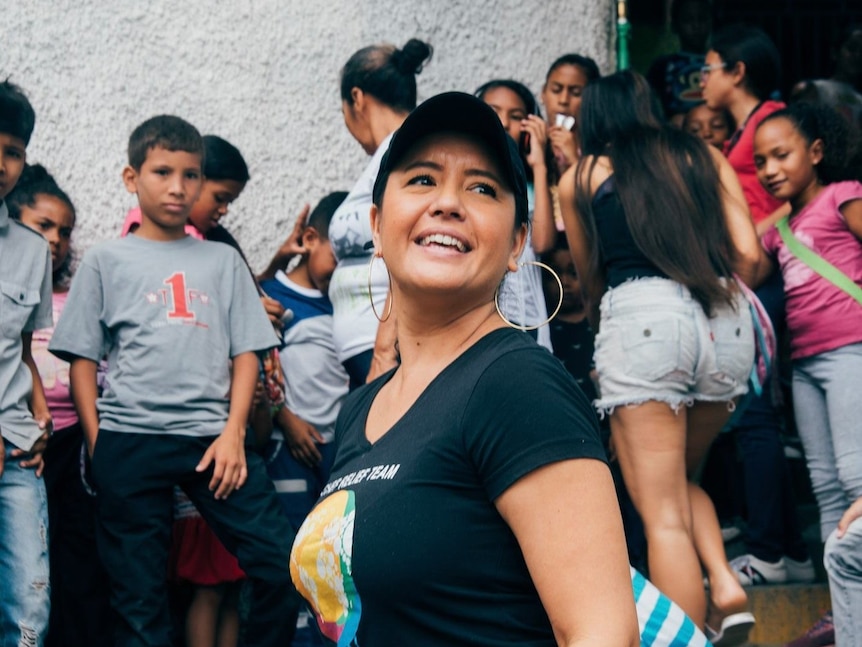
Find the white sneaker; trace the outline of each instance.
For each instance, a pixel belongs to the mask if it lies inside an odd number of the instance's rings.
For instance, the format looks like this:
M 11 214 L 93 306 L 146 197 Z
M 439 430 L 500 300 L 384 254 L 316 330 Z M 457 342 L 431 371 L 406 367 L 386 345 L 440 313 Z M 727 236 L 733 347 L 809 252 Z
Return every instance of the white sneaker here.
M 797 561 L 785 556 L 784 561 L 786 566 L 787 576 L 787 582 L 804 583 L 811 583 L 815 581 L 816 577 L 816 573 L 811 559 L 807 558 L 803 561 Z
M 784 558 L 774 563 L 761 560 L 750 554 L 744 554 L 732 560 L 729 565 L 735 572 L 742 586 L 747 586 L 785 583 L 788 579 L 788 570 Z

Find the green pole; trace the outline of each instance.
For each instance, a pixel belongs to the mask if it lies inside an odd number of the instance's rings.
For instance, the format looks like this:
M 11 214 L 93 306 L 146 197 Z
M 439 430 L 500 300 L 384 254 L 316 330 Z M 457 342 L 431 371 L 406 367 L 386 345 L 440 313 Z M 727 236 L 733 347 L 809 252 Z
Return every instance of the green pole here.
M 629 51 L 629 42 L 631 26 L 627 18 L 627 0 L 618 0 L 617 5 L 617 70 L 624 70 L 630 68 Z

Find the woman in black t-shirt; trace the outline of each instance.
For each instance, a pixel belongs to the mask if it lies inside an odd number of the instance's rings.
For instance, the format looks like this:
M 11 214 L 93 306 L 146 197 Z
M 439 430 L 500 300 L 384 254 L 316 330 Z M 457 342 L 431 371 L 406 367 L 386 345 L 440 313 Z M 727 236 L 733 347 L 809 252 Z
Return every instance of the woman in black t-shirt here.
M 335 429 L 339 451 L 323 496 L 296 536 L 290 567 L 296 587 L 312 607 L 323 635 L 334 644 L 373 647 L 381 645 L 638 645 L 638 630 L 622 527 L 611 478 L 589 404 L 558 361 L 522 332 L 509 328 L 495 306 L 495 292 L 508 271 L 516 271 L 527 228 L 526 178 L 515 146 L 491 108 L 469 94 L 447 93 L 428 100 L 407 117 L 383 158 L 373 194 L 372 227 L 376 260 L 390 271 L 391 310 L 376 314 L 397 317 L 401 365 L 353 393 L 344 404 Z

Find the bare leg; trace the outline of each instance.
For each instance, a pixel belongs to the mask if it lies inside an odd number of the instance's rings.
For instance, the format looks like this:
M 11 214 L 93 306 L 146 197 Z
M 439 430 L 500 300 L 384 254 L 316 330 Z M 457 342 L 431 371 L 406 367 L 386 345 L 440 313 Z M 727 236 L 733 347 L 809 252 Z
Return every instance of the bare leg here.
M 694 544 L 701 562 L 705 570 L 710 584 L 708 624 L 713 627 L 719 625 L 722 618 L 728 615 L 746 610 L 747 606 L 747 595 L 729 565 L 727 560 L 720 528 L 712 502 L 706 493 L 696 484 L 689 482 L 689 493 L 692 509 Z
M 648 559 L 650 578 L 659 589 L 680 606 L 699 627 L 703 628 L 706 616 L 706 598 L 703 588 L 700 563 L 694 545 L 691 508 L 686 475 L 686 433 L 687 411 L 682 407 L 677 414 L 664 402 L 648 402 L 638 406 L 617 408 L 610 419 L 617 454 L 628 491 L 643 521 L 648 545 Z
M 709 625 L 714 627 L 720 624 L 721 619 L 728 615 L 745 610 L 747 605 L 747 596 L 728 563 L 718 520 L 712 501 L 698 485 L 689 483 L 689 493 L 692 509 L 694 542 L 700 560 L 706 572 L 710 585 Z M 731 414 L 725 403 L 697 403 L 690 409 L 688 421 L 688 440 L 686 455 L 687 471 L 690 476 L 697 471 L 709 447 Z

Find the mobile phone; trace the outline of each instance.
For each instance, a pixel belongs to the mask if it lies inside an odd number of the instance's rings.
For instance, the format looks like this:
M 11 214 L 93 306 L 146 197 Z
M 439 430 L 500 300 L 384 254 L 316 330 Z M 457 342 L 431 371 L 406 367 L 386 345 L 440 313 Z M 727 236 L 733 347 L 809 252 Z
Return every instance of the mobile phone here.
M 530 133 L 526 131 L 521 131 L 519 138 L 518 146 L 520 154 L 525 158 L 529 155 L 530 149 Z

